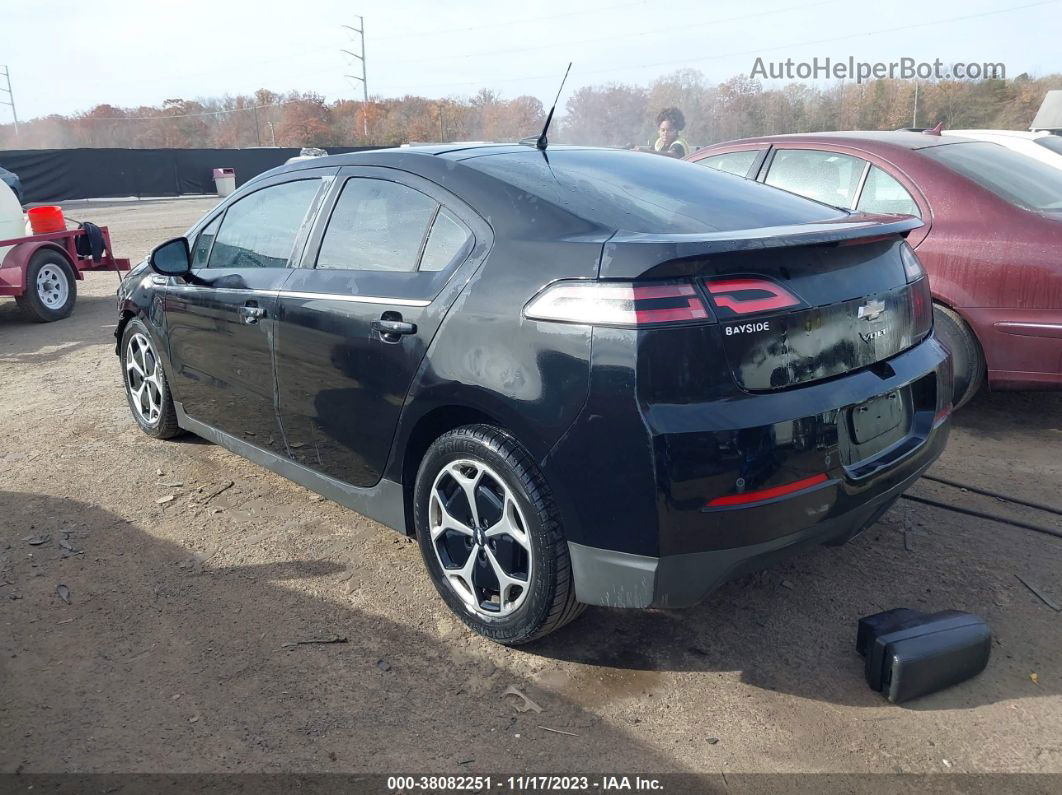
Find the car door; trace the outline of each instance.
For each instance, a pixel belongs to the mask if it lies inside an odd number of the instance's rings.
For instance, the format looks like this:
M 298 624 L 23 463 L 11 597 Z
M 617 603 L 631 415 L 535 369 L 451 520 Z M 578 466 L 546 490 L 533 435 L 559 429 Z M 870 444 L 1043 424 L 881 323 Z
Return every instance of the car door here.
M 487 252 L 492 238 L 490 228 L 471 208 L 433 182 L 395 169 L 356 167 L 343 169 L 314 231 L 303 262 L 279 294 L 275 351 L 279 409 L 291 459 L 324 474 L 362 488 L 376 484 L 384 469 L 405 396 L 430 343 L 452 301 Z
M 282 454 L 285 450 L 275 414 L 272 348 L 277 293 L 291 273 L 292 256 L 307 235 L 315 203 L 322 191 L 323 177 L 299 172 L 269 181 L 226 205 L 204 225 L 192 243 L 192 278 L 172 280 L 165 288 L 164 312 L 175 395 L 186 415 L 247 442 Z

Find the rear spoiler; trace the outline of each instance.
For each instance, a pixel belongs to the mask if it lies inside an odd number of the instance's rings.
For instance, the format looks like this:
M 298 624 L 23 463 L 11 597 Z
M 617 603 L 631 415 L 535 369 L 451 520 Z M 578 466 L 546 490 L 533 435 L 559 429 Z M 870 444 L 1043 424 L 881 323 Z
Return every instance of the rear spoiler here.
M 697 273 L 697 261 L 716 254 L 799 246 L 818 245 L 895 235 L 905 237 L 912 231 L 923 226 L 923 222 L 915 217 L 859 214 L 828 222 L 769 227 L 721 232 L 690 234 L 657 234 L 618 232 L 604 244 L 598 278 L 632 279 L 651 275 L 658 277 L 678 277 Z M 668 263 L 665 274 L 656 265 Z

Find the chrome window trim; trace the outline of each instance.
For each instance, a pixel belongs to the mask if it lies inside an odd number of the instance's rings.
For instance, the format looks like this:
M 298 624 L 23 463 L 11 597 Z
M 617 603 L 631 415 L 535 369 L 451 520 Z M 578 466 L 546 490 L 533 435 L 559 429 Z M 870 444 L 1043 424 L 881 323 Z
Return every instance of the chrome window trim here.
M 316 300 L 329 300 L 359 303 L 396 305 L 414 307 L 425 307 L 432 303 L 428 300 L 410 299 L 373 296 L 350 296 L 327 293 L 322 293 L 295 291 L 281 290 L 278 295 L 283 298 L 290 298 Z
M 273 297 L 314 300 L 326 300 L 357 303 L 380 304 L 415 307 L 425 307 L 430 305 L 431 301 L 425 300 L 378 296 L 364 296 L 269 289 L 211 287 L 188 284 L 175 284 L 168 287 L 178 291 L 196 291 L 250 294 L 258 294 Z

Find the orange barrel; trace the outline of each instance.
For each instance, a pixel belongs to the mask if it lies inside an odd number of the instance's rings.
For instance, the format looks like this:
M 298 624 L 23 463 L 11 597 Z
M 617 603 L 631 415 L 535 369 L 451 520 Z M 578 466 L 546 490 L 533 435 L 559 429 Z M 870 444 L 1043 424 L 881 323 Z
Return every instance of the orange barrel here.
M 65 221 L 61 207 L 57 206 L 43 206 L 28 209 L 27 214 L 34 234 L 44 234 L 54 232 L 65 231 L 66 227 Z

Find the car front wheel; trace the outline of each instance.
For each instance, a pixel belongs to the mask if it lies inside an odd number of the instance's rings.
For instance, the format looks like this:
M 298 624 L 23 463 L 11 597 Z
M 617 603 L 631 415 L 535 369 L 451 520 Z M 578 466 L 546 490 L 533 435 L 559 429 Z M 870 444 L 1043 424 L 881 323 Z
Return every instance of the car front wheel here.
M 496 642 L 511 645 L 529 642 L 556 630 L 579 615 L 584 606 L 576 602 L 571 566 L 561 524 L 546 482 L 528 452 L 510 434 L 489 425 L 471 425 L 455 429 L 439 437 L 427 451 L 418 471 L 414 497 L 415 525 L 422 556 L 436 588 L 451 610 L 474 630 Z
M 129 320 L 123 334 L 121 348 L 121 364 L 126 395 L 133 418 L 147 435 L 160 439 L 169 439 L 182 433 L 177 422 L 176 412 L 168 386 L 163 367 L 154 344 L 145 325 L 138 319 Z

